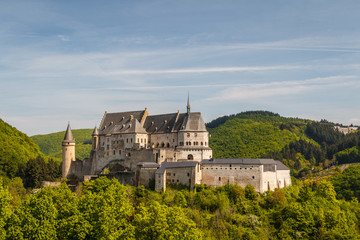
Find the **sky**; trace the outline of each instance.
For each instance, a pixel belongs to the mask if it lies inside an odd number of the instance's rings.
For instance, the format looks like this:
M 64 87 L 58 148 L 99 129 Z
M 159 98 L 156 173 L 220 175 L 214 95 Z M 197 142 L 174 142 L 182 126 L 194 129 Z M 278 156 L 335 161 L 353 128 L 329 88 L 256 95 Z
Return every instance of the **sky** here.
M 179 0 L 175 1 L 159 0 L 49 1 L 14 0 L 1 2 L 0 13 L 0 118 L 30 136 L 64 131 L 69 121 L 73 129 L 97 127 L 105 111 L 118 112 L 148 109 L 151 115 L 178 112 L 185 112 L 188 93 L 190 94 L 191 111 L 202 112 L 204 120 L 208 122 L 220 116 L 255 110 L 264 110 L 274 112 L 286 117 L 296 117 L 317 120 L 325 119 L 335 123 L 360 125 L 360 5 L 360 1 L 314 0 L 288 1 L 281 0 L 223 1 Z

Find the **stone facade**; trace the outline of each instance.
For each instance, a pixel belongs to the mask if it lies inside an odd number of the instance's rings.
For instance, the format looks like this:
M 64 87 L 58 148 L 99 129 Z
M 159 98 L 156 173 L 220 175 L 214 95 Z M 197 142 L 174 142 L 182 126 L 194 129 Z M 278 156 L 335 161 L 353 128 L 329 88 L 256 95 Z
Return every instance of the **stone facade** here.
M 101 121 L 99 128 L 95 128 L 92 135 L 92 151 L 89 159 L 75 160 L 75 143 L 69 124 L 63 143 L 63 178 L 74 177 L 82 180 L 87 179 L 92 179 L 97 176 L 106 174 L 109 178 L 116 178 L 122 183 L 136 186 L 154 184 L 157 191 L 165 190 L 167 184 L 180 184 L 187 185 L 192 190 L 196 184 L 205 184 L 216 187 L 226 184 L 238 184 L 243 187 L 249 184 L 253 185 L 258 192 L 264 192 L 268 190 L 273 190 L 278 187 L 282 188 L 291 184 L 290 170 L 280 162 L 272 159 L 212 159 L 212 150 L 209 146 L 209 135 L 200 112 L 190 112 L 190 104 L 188 98 L 187 113 L 174 113 L 158 115 L 149 115 L 148 110 L 116 113 L 105 113 Z

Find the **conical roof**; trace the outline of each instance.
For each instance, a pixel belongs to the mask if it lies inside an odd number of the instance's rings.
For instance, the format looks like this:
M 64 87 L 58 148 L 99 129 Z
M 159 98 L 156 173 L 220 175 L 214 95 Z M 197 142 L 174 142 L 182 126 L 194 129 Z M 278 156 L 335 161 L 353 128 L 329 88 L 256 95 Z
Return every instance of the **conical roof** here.
M 97 127 L 95 126 L 94 130 L 92 134 L 92 136 L 98 136 L 99 135 L 99 131 Z
M 70 125 L 70 123 L 68 123 L 67 129 L 65 134 L 64 141 L 75 141 L 73 137 Z

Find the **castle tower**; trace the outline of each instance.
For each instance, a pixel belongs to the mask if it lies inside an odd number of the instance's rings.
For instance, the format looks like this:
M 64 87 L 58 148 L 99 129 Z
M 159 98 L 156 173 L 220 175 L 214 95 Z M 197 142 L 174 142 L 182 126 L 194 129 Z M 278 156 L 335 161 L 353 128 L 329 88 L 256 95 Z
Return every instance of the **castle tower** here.
M 70 123 L 69 123 L 66 131 L 64 139 L 62 142 L 62 178 L 66 178 L 68 177 L 72 161 L 75 161 L 75 140 L 73 137 L 70 125 Z
M 94 130 L 92 134 L 92 150 L 96 150 L 98 146 L 99 138 L 99 132 L 97 127 L 95 126 Z

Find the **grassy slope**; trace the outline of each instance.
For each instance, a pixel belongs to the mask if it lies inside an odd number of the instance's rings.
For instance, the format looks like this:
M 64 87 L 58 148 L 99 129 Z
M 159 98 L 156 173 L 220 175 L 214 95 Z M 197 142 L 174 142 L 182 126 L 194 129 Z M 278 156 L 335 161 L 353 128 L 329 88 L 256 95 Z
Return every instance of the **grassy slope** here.
M 59 132 L 50 134 L 42 135 L 36 135 L 31 137 L 35 143 L 39 145 L 40 149 L 43 153 L 52 157 L 62 158 L 62 142 L 65 135 L 65 131 Z M 91 136 L 93 129 L 79 129 L 77 130 L 72 130 L 72 132 L 76 142 L 76 148 L 75 146 L 76 154 L 77 158 L 81 159 L 89 157 L 91 149 Z

